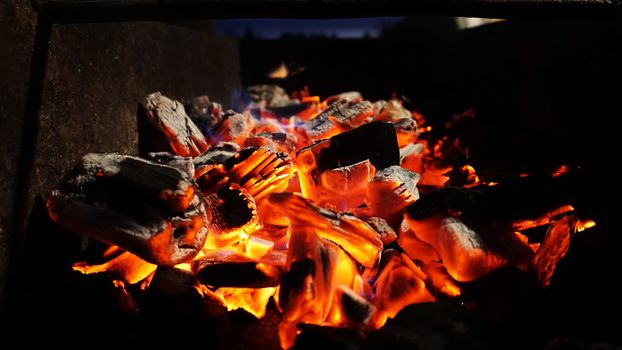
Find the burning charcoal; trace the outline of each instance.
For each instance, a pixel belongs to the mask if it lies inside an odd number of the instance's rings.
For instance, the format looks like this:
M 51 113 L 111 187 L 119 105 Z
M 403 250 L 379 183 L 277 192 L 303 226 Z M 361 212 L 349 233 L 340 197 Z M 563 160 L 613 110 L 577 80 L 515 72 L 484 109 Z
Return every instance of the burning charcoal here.
M 159 267 L 150 282 L 147 294 L 147 301 L 152 308 L 157 308 L 160 312 L 164 311 L 173 314 L 181 314 L 185 315 L 204 314 L 214 318 L 222 316 L 226 310 L 225 306 L 220 299 L 210 293 L 206 293 L 200 287 L 196 276 L 191 272 L 179 269 L 180 268 Z
M 522 231 L 545 225 L 552 224 L 550 223 L 554 222 L 555 217 L 568 213 L 575 209 L 569 205 L 565 205 L 554 210 L 548 212 L 544 214 L 538 218 L 534 220 L 521 220 L 513 222 L 513 229 L 517 231 Z
M 453 168 L 451 165 L 443 164 L 443 163 L 433 159 L 431 160 L 425 159 L 422 164 L 423 168 L 421 172 L 421 178 L 419 182 L 420 186 L 425 186 L 436 189 L 441 188 L 445 186 L 449 179 L 448 175 Z M 414 167 L 418 164 L 415 162 Z
M 571 216 L 566 216 L 552 223 L 546 232 L 544 240 L 533 258 L 532 265 L 534 270 L 541 285 L 545 287 L 549 285 L 553 273 L 558 262 L 564 257 L 568 250 L 570 245 L 570 238 L 575 229 L 576 220 Z
M 183 157 L 165 152 L 151 152 L 147 154 L 147 159 L 155 163 L 166 165 L 173 167 L 182 171 L 189 175 L 190 177 L 194 177 L 195 171 L 193 160 L 191 157 Z
M 483 193 L 478 190 L 466 189 L 455 187 L 449 187 L 430 192 L 414 203 L 407 208 L 405 218 L 408 223 L 410 228 L 414 231 L 418 238 L 429 244 L 434 245 L 438 228 L 441 220 L 452 215 L 460 215 L 460 218 L 468 218 L 469 220 L 482 222 L 486 221 L 487 207 L 484 202 Z
M 404 108 L 400 100 L 392 99 L 387 102 L 383 103 L 379 103 L 377 107 L 379 109 L 374 118 L 376 120 L 388 122 L 396 122 L 400 120 L 407 119 L 412 119 L 411 112 Z M 416 122 L 415 125 L 416 128 Z
M 338 244 L 358 262 L 363 265 L 371 268 L 377 263 L 382 244 L 375 230 L 363 221 L 347 213 L 340 214 L 318 207 L 302 197 L 289 193 L 274 193 L 267 196 L 265 205 L 260 208 L 260 214 L 264 223 L 279 226 L 286 226 L 294 224 L 314 229 L 321 237 L 332 241 Z
M 454 218 L 446 218 L 441 221 L 439 230 L 437 236 L 435 246 L 449 273 L 455 280 L 464 282 L 476 279 L 492 271 L 509 263 L 508 259 L 504 256 L 499 254 L 488 246 L 484 241 L 482 237 L 459 220 Z
M 282 278 L 279 297 L 279 303 L 283 313 L 283 319 L 279 327 L 279 333 L 282 347 L 287 349 L 293 346 L 296 335 L 296 324 L 304 322 L 320 324 L 329 317 L 336 288 L 341 285 L 349 288 L 352 284 L 357 273 L 356 267 L 338 245 L 320 238 L 313 228 L 294 224 L 291 228 L 290 244 L 287 259 L 288 272 Z
M 369 101 L 359 100 L 346 100 L 342 99 L 337 101 L 329 106 L 327 109 L 330 110 L 328 117 L 340 130 L 345 131 L 355 128 L 366 122 L 369 117 L 373 114 L 373 106 Z
M 372 179 L 367 187 L 366 203 L 373 211 L 375 215 L 387 219 L 393 217 L 398 213 L 401 219 L 402 214 L 401 211 L 419 198 L 419 193 L 416 187 L 417 182 L 419 179 L 419 175 L 397 166 L 390 166 L 378 172 Z
M 302 323 L 297 326 L 300 331 L 293 348 L 295 350 L 314 350 L 322 348 L 330 349 L 353 350 L 359 350 L 359 344 L 364 340 L 364 335 L 361 331 L 340 327 L 326 326 Z
M 239 150 L 239 146 L 233 143 L 223 142 L 211 148 L 199 157 L 194 158 L 195 169 L 195 178 L 200 188 L 203 195 L 209 195 L 216 192 L 226 185 L 230 181 L 224 164 L 227 160 L 235 155 Z
M 328 203 L 333 205 L 340 210 L 344 210 L 361 206 L 364 202 L 367 185 L 375 173 L 375 169 L 368 160 L 366 160 L 355 164 L 324 171 L 320 176 L 320 182 L 321 186 L 317 189 L 316 196 L 323 198 L 322 203 Z
M 157 92 L 147 96 L 141 107 L 141 112 L 148 123 L 155 128 L 165 137 L 174 153 L 183 157 L 191 156 L 194 157 L 200 155 L 208 148 L 208 144 L 201 132 L 187 115 L 182 104 L 177 101 L 173 101 Z
M 294 168 L 291 160 L 287 154 L 271 152 L 264 148 L 246 148 L 235 155 L 226 162 L 226 166 L 229 177 L 231 181 L 238 184 L 243 187 L 258 201 L 270 193 L 283 191 L 288 187 L 289 181 L 294 175 Z
M 237 144 L 229 142 L 223 142 L 211 147 L 204 153 L 197 157 L 193 158 L 194 165 L 197 171 L 197 177 L 201 174 L 201 170 L 203 167 L 216 165 L 219 164 L 224 164 L 227 160 L 235 155 L 240 149 L 240 148 Z
M 272 287 L 278 285 L 280 274 L 279 268 L 234 252 L 229 250 L 221 249 L 208 251 L 204 256 L 193 261 L 191 265 L 193 273 L 199 278 L 202 283 L 214 287 L 234 287 L 257 288 Z
M 170 266 L 192 259 L 204 245 L 207 232 L 204 226 L 207 220 L 204 206 L 198 195 L 198 189 L 192 178 L 175 168 L 148 162 L 139 158 L 115 154 L 91 154 L 84 156 L 74 169 L 65 179 L 59 189 L 51 192 L 47 201 L 49 215 L 60 225 L 75 232 L 91 236 L 106 243 L 117 245 L 151 263 Z
M 223 116 L 223 122 L 218 125 L 217 128 L 210 131 L 210 135 L 213 135 L 211 139 L 219 142 L 224 141 L 229 142 L 233 142 L 239 145 L 243 145 L 245 140 L 249 137 L 254 127 L 254 120 L 249 112 L 239 113 L 229 109 Z
M 322 178 L 324 172 L 334 170 L 334 175 L 343 174 L 339 177 L 345 180 L 353 177 L 348 174 L 357 169 L 356 174 L 366 174 L 363 170 L 368 169 L 368 174 L 373 174 L 372 167 L 360 163 L 366 161 L 373 165 L 373 169 L 380 170 L 399 163 L 399 152 L 394 129 L 389 123 L 373 122 L 323 141 L 302 149 L 297 153 L 296 164 L 298 169 L 300 184 L 304 196 L 322 205 L 328 204 L 343 210 L 348 209 L 349 202 L 355 202 L 355 200 L 345 201 L 333 187 L 341 187 Z M 364 175 L 361 181 L 359 176 L 356 183 L 366 180 Z M 347 168 L 354 165 L 358 165 L 353 168 Z
M 430 193 L 420 200 L 409 206 L 405 219 L 418 238 L 435 248 L 452 278 L 462 282 L 471 281 L 507 264 L 522 265 L 531 259 L 533 252 L 528 244 L 515 235 L 510 223 L 504 224 L 498 220 L 502 218 L 493 214 L 500 212 L 497 188 L 487 187 L 487 191 L 449 187 Z
M 191 119 L 199 128 L 206 137 L 212 138 L 214 136 L 209 134 L 210 131 L 215 129 L 218 124 L 222 123 L 224 114 L 222 106 L 218 103 L 210 101 L 208 96 L 203 95 L 184 102 L 184 106 L 187 113 Z
M 319 156 L 317 165 L 320 172 L 325 170 L 354 164 L 367 159 L 372 163 L 377 170 L 381 170 L 392 165 L 399 165 L 399 151 L 394 129 L 390 123 L 376 122 L 371 122 L 348 132 L 343 133 L 331 138 L 328 142 L 328 147 L 322 147 L 318 149 Z
M 277 287 L 253 288 L 225 287 L 216 289 L 215 294 L 223 299 L 228 311 L 242 309 L 253 316 L 257 319 L 263 318 L 269 310 L 268 307 L 268 303 L 271 297 L 276 293 Z M 276 320 L 272 325 L 271 331 L 274 331 L 276 327 Z
M 259 259 L 267 254 L 272 250 L 274 246 L 274 242 L 255 236 L 250 236 L 247 240 L 243 240 L 238 246 L 238 252 L 244 253 L 244 255 L 253 259 Z
M 242 239 L 240 235 L 245 234 L 247 235 L 262 228 L 258 218 L 256 205 L 254 200 L 247 190 L 236 184 L 231 184 L 222 188 L 217 192 L 204 198 L 207 208 L 207 216 L 209 220 L 208 230 L 209 230 L 206 246 L 215 248 L 222 247 L 238 242 Z
M 213 165 L 209 165 L 201 167 L 200 171 L 201 175 L 197 176 L 196 181 L 203 195 L 206 196 L 212 195 L 228 185 L 230 179 L 226 170 L 223 164 L 217 164 Z
M 297 101 L 292 101 L 287 94 L 284 89 L 278 86 L 274 85 L 255 85 L 247 88 L 247 92 L 252 102 L 257 105 L 261 107 L 282 107 L 297 103 Z
M 423 265 L 422 270 L 428 277 L 427 285 L 442 294 L 452 297 L 458 297 L 461 293 L 461 289 L 448 273 L 444 266 L 440 263 L 435 261 L 431 261 Z
M 376 311 L 376 307 L 367 300 L 350 289 L 343 286 L 337 287 L 337 292 L 335 296 L 334 302 L 340 310 L 340 314 L 342 318 L 341 323 L 352 328 L 366 328 L 372 317 Z
M 415 141 L 418 137 L 416 120 L 412 118 L 411 112 L 404 108 L 399 100 L 393 99 L 383 104 L 379 104 L 376 108 L 381 108 L 377 112 L 374 117 L 375 120 L 393 123 L 397 133 L 399 147 L 403 147 Z
M 383 218 L 375 217 L 370 217 L 366 222 L 378 233 L 379 237 L 383 244 L 385 246 L 389 245 L 397 239 L 397 235 L 393 229 Z
M 308 137 L 316 140 L 333 136 L 341 132 L 355 128 L 363 124 L 373 114 L 373 107 L 369 101 L 349 100 L 342 99 L 337 101 L 330 105 L 323 111 L 314 118 L 305 123 L 302 128 Z
M 279 294 L 279 306 L 283 313 L 283 319 L 279 327 L 279 336 L 282 348 L 288 349 L 293 346 L 296 335 L 296 324 L 303 322 L 318 323 L 323 322 L 328 313 L 332 296 L 332 280 L 330 274 L 335 265 L 330 262 L 330 256 L 321 242 L 316 233 L 311 230 L 300 227 L 294 227 L 291 234 L 287 260 L 288 271 L 282 278 Z
M 412 143 L 405 146 L 400 149 L 400 166 L 405 169 L 421 174 L 423 173 L 424 169 L 424 161 L 423 157 L 424 145 L 423 143 L 412 144 Z
M 76 263 L 72 266 L 73 270 L 86 274 L 109 272 L 127 283 L 132 284 L 138 283 L 146 278 L 156 270 L 157 266 L 148 262 L 129 252 L 123 250 L 115 246 L 111 246 L 104 252 L 103 257 L 106 262 L 80 262 Z
M 360 92 L 356 91 L 347 91 L 349 92 L 344 92 L 339 94 L 327 97 L 324 101 L 325 104 L 330 105 L 334 103 L 335 102 L 342 100 L 350 101 L 357 100 L 361 100 L 362 96 Z
M 376 326 L 382 326 L 386 320 L 387 317 L 392 318 L 404 307 L 411 304 L 434 301 L 434 297 L 430 294 L 426 288 L 425 283 L 426 276 L 407 256 L 392 249 L 387 249 L 383 254 L 379 272 L 373 285 L 376 291 L 376 295 L 373 301 L 374 305 L 379 309 L 375 322 Z
M 409 118 L 398 120 L 393 122 L 396 131 L 398 142 L 399 147 L 403 147 L 411 144 L 416 141 L 418 137 L 416 121 L 409 117 Z
M 274 147 L 273 151 L 277 152 L 288 153 L 291 157 L 295 153 L 297 145 L 297 140 L 295 136 L 291 134 L 283 132 L 279 132 L 271 133 L 262 132 L 251 136 L 244 143 L 245 147 L 257 147 L 268 146 Z
M 420 143 L 414 144 L 415 143 L 411 143 L 407 145 L 406 145 L 399 150 L 400 156 L 400 165 L 401 165 L 411 157 L 419 157 L 422 153 L 424 149 L 424 145 Z M 406 168 L 407 169 L 413 171 L 412 169 Z
M 411 230 L 406 220 L 404 220 L 400 226 L 399 234 L 397 238 L 397 243 L 411 259 L 419 260 L 424 263 L 428 263 L 435 260 L 440 260 L 438 254 L 433 246 L 417 238 L 416 234 Z

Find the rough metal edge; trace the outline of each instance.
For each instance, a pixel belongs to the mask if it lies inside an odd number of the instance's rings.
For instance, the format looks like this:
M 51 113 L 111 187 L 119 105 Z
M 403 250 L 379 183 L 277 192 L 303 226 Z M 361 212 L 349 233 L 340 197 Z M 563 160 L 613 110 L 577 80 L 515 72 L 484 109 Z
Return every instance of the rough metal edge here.
M 562 17 L 619 16 L 622 12 L 622 0 L 415 0 L 287 0 L 55 0 L 33 0 L 33 5 L 36 10 L 50 13 L 57 22 L 121 21 L 132 20 L 162 20 L 236 18 L 350 18 L 377 16 L 440 15 L 497 18 Z

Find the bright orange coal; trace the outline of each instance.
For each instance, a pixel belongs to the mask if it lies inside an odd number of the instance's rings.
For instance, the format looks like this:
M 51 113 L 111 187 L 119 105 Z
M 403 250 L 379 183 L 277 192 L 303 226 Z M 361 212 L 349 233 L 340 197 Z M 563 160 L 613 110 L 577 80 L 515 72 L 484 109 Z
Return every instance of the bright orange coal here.
M 446 187 L 453 168 L 447 157 L 460 151 L 459 140 L 447 136 L 435 139 L 422 114 L 409 111 L 396 99 L 372 103 L 352 92 L 323 99 L 301 93 L 306 109 L 298 110 L 297 117 L 283 118 L 263 106 L 258 119 L 248 113 L 229 116 L 214 133 L 219 139 L 209 139 L 210 150 L 227 140 L 238 152 L 225 162 L 204 164 L 193 173 L 198 185 L 181 194 L 181 202 L 188 205 L 198 190 L 207 210 L 205 226 L 209 232 L 204 247 L 193 259 L 174 266 L 185 275 L 196 275 L 194 289 L 204 300 L 228 310 L 243 309 L 258 318 L 264 317 L 271 298 L 283 317 L 278 331 L 282 348 L 291 348 L 296 340 L 299 323 L 348 327 L 366 332 L 381 327 L 407 305 L 457 297 L 461 294 L 461 284 L 479 278 L 500 267 L 512 264 L 523 269 L 534 269 L 542 285 L 548 284 L 556 264 L 567 251 L 571 234 L 595 226 L 594 221 L 574 219 L 572 206 L 566 205 L 534 218 L 519 220 L 505 225 L 474 227 L 455 209 L 426 217 L 406 214 L 407 208 L 418 201 L 420 193 Z M 349 160 L 326 160 L 333 144 L 327 138 L 345 133 L 372 122 L 389 124 L 395 129 L 395 164 L 380 167 L 381 160 L 369 158 Z M 125 286 L 140 283 L 141 289 L 148 289 L 159 267 L 113 245 L 98 262 L 78 262 L 72 268 L 84 274 L 113 272 L 115 286 L 127 294 Z M 460 188 L 466 191 L 497 183 L 484 181 L 470 164 L 456 168 L 464 180 Z M 529 241 L 524 231 L 548 225 L 548 231 L 540 244 Z M 568 166 L 560 166 L 551 176 L 558 177 L 570 172 Z M 282 66 L 272 74 L 279 77 L 288 76 L 287 67 Z M 261 146 L 255 149 L 239 149 L 249 145 Z

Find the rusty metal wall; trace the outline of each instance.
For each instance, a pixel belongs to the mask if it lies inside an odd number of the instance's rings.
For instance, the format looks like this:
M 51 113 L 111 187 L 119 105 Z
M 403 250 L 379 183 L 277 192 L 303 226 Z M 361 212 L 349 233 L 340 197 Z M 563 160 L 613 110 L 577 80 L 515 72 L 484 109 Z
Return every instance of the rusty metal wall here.
M 226 105 L 240 86 L 238 44 L 235 40 L 217 35 L 209 21 L 191 27 L 180 24 L 155 22 L 69 24 L 51 25 L 48 54 L 41 96 L 41 105 L 35 118 L 24 124 L 26 110 L 30 69 L 37 15 L 29 7 L 29 1 L 6 1 L 0 3 L 3 13 L 0 19 L 0 43 L 4 47 L 0 52 L 0 122 L 0 154 L 2 158 L 0 193 L 0 297 L 8 278 L 15 285 L 15 276 L 7 277 L 6 272 L 19 265 L 24 239 L 23 229 L 35 199 L 44 195 L 82 155 L 88 152 L 119 152 L 132 154 L 138 152 L 138 141 L 136 112 L 138 104 L 146 94 L 156 91 L 180 99 L 205 94 Z M 22 138 L 36 140 L 22 148 L 35 147 L 31 150 L 20 149 Z M 16 198 L 20 208 L 13 207 Z

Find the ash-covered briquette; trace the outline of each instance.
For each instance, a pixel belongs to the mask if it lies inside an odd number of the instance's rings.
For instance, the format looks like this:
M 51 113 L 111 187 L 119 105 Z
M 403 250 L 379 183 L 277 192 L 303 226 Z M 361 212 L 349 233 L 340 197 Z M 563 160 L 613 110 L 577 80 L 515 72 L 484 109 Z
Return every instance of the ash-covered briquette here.
M 222 142 L 217 145 L 213 146 L 201 155 L 197 157 L 193 158 L 193 162 L 197 170 L 201 168 L 206 166 L 210 166 L 218 164 L 223 164 L 229 159 L 235 155 L 240 149 L 240 148 L 237 144 L 229 142 Z
M 203 203 L 198 197 L 199 192 L 195 182 L 189 175 L 175 168 L 150 162 L 139 158 L 115 154 L 92 154 L 85 155 L 72 172 L 66 177 L 58 190 L 52 191 L 47 200 L 47 206 L 51 217 L 62 226 L 77 233 L 91 236 L 104 242 L 118 246 L 154 264 L 170 266 L 186 261 L 194 257 L 205 243 L 207 232 L 204 225 L 207 220 Z
M 176 154 L 184 157 L 189 156 L 195 157 L 200 155 L 209 148 L 207 141 L 202 133 L 186 113 L 184 107 L 180 102 L 172 100 L 164 96 L 161 93 L 157 92 L 147 96 L 139 108 L 138 117 L 144 128 L 145 133 L 141 137 L 143 151 L 171 151 Z M 168 149 L 163 149 L 163 138 L 168 145 Z

